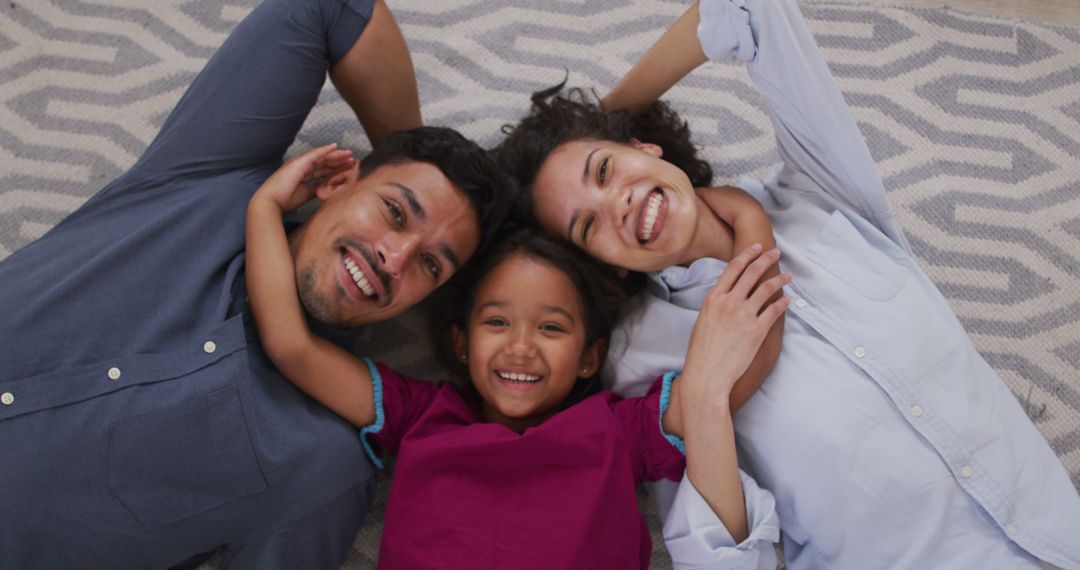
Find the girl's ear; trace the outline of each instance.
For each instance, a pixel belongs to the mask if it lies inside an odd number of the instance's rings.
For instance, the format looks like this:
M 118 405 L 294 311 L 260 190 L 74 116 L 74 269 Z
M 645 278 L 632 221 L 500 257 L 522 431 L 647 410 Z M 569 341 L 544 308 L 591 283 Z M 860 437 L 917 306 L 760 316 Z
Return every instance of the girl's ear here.
M 582 354 L 581 363 L 578 372 L 578 376 L 582 378 L 589 378 L 598 372 L 601 365 L 601 359 L 606 343 L 606 339 L 601 338 L 596 340 L 593 344 L 585 348 Z
M 631 143 L 636 149 L 641 150 L 658 158 L 662 157 L 663 151 L 661 147 L 655 144 L 649 143 L 645 143 L 635 138 L 631 138 Z
M 316 190 L 316 195 L 320 200 L 325 201 L 340 189 L 351 187 L 359 178 L 360 168 L 360 164 L 357 160 L 354 165 L 346 171 L 330 177 L 322 182 Z
M 455 357 L 461 363 L 467 363 L 468 357 L 468 346 L 467 337 L 464 331 L 456 325 L 451 325 L 451 336 Z

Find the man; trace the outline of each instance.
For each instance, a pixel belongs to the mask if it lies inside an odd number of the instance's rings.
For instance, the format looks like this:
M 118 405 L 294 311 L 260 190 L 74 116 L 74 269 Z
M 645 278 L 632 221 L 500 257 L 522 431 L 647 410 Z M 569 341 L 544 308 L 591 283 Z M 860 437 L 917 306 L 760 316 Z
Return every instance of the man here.
M 483 151 L 451 130 L 426 128 L 389 134 L 421 123 L 415 79 L 404 39 L 382 0 L 268 0 L 243 21 L 199 75 L 137 164 L 48 233 L 0 263 L 0 339 L 0 441 L 4 442 L 0 471 L 0 568 L 162 568 L 193 565 L 199 554 L 224 546 L 223 568 L 336 568 L 347 551 L 373 497 L 372 473 L 353 428 L 294 388 L 272 366 L 260 350 L 247 312 L 243 273 L 244 219 L 248 198 L 278 166 L 318 96 L 327 72 L 358 117 L 376 149 L 338 186 L 323 195 L 324 206 L 290 234 L 303 301 L 313 319 L 335 328 L 358 326 L 399 315 L 451 277 L 483 240 L 482 229 L 494 225 L 499 179 Z

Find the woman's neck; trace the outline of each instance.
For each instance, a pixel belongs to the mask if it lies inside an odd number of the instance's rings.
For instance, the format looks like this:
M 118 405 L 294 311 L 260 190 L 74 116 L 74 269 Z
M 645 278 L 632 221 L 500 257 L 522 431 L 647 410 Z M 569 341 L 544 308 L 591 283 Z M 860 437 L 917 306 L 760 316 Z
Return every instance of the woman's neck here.
M 731 226 L 717 216 L 704 200 L 700 196 L 696 196 L 697 202 L 697 222 L 694 234 L 683 258 L 679 265 L 688 266 L 699 258 L 710 257 L 729 262 L 733 255 L 734 232 Z

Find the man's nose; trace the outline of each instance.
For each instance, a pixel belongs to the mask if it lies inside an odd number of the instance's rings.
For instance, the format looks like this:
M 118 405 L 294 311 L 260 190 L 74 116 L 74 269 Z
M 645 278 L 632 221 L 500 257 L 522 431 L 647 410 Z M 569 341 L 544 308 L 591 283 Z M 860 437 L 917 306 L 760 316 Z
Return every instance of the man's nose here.
M 379 261 L 383 269 L 394 278 L 398 278 L 403 274 L 418 250 L 420 239 L 418 235 L 412 233 L 398 232 L 389 232 L 381 241 L 378 250 Z

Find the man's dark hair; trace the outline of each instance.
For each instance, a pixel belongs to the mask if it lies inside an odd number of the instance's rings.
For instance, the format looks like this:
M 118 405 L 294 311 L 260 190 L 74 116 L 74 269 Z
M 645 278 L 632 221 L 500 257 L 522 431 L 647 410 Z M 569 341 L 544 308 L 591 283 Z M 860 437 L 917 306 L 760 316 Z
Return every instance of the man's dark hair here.
M 690 132 L 686 122 L 664 102 L 658 100 L 636 115 L 625 111 L 605 112 L 596 100 L 580 88 L 570 89 L 563 95 L 565 80 L 559 84 L 531 94 L 532 107 L 528 115 L 515 125 L 503 125 L 502 132 L 508 136 L 494 149 L 500 164 L 523 190 L 515 207 L 517 216 L 532 221 L 532 185 L 539 170 L 552 151 L 564 143 L 579 140 L 606 140 L 628 144 L 634 139 L 662 147 L 663 159 L 684 170 L 694 187 L 705 187 L 711 185 L 713 173 L 709 164 L 698 156 L 698 148 L 690 141 Z
M 516 184 L 498 165 L 491 154 L 453 129 L 442 127 L 426 126 L 407 130 L 397 131 L 388 136 L 361 161 L 361 178 L 384 165 L 411 162 L 423 162 L 433 164 L 448 178 L 450 182 L 464 193 L 477 215 L 480 232 L 480 248 L 484 246 L 505 219 L 516 192 Z
M 582 311 L 586 349 L 599 339 L 609 339 L 615 326 L 628 306 L 629 296 L 623 289 L 612 268 L 596 260 L 561 237 L 549 235 L 529 226 L 508 225 L 494 237 L 489 248 L 438 293 L 438 310 L 430 315 L 438 358 L 457 382 L 468 390 L 472 390 L 467 367 L 457 359 L 450 330 L 453 325 L 466 332 L 468 319 L 472 311 L 479 282 L 502 262 L 515 254 L 522 254 L 562 271 L 573 284 Z M 570 406 L 600 390 L 600 372 L 588 378 L 579 378 L 561 408 Z M 599 358 L 604 361 L 607 343 Z

